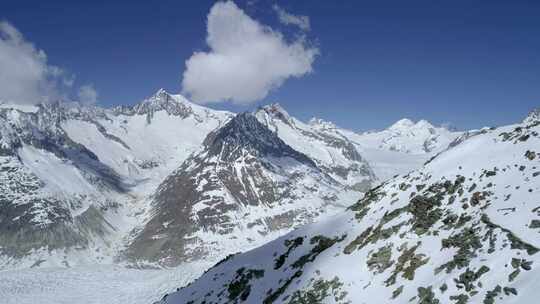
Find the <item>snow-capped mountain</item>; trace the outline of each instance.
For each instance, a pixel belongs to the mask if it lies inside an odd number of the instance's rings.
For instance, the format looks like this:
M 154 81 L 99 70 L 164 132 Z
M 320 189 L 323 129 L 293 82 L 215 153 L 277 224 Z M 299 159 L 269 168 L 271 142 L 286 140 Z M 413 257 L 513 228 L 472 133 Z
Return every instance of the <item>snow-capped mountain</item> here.
M 523 123 L 471 133 L 435 157 L 418 170 L 393 178 L 370 190 L 364 197 L 341 214 L 329 219 L 305 226 L 252 251 L 228 257 L 209 270 L 192 284 L 163 297 L 161 303 L 339 303 L 535 303 L 540 295 L 536 279 L 540 274 L 540 211 L 540 121 L 534 111 Z
M 369 165 L 379 181 L 384 181 L 396 175 L 405 174 L 422 166 L 425 162 L 445 149 L 454 141 L 464 133 L 450 130 L 440 127 L 434 127 L 428 122 L 424 120 L 415 123 L 408 119 L 403 119 L 398 121 L 387 129 L 379 131 L 362 132 L 355 132 L 335 126 L 333 123 L 314 118 L 309 124 L 328 133 L 347 138 L 354 146 L 358 152 Z
M 371 147 L 377 147 L 381 149 L 392 151 L 397 151 L 412 154 L 422 154 L 438 152 L 446 148 L 460 133 L 452 131 L 442 127 L 436 127 L 424 119 L 415 123 L 409 119 L 401 119 L 388 128 L 382 131 L 370 132 L 362 133 L 360 138 L 358 139 L 360 144 Z
M 91 111 L 84 107 L 80 107 L 73 111 L 70 118 L 62 123 L 62 127 L 70 137 L 94 152 L 99 159 L 124 176 L 135 179 L 149 178 L 157 184 L 166 176 L 180 165 L 190 154 L 198 149 L 208 133 L 222 125 L 234 115 L 229 112 L 212 110 L 192 103 L 180 95 L 172 95 L 160 89 L 151 97 L 133 106 L 122 106 L 107 110 L 96 108 Z M 96 116 L 95 112 L 102 113 Z
M 19 267 L 56 265 L 67 266 L 84 263 L 111 263 L 119 248 L 123 247 L 123 237 L 141 221 L 148 206 L 146 196 L 191 153 L 199 148 L 208 133 L 223 124 L 232 117 L 231 113 L 211 110 L 191 103 L 179 95 L 171 95 L 160 89 L 154 96 L 132 107 L 123 107 L 110 110 L 101 108 L 68 103 L 57 103 L 28 107 L 1 105 L 0 110 L 0 208 L 0 267 Z
M 243 113 L 237 115 L 222 127 L 210 133 L 203 143 L 203 149 L 191 156 L 160 185 L 153 197 L 151 217 L 142 230 L 133 240 L 125 255 L 132 259 L 155 262 L 164 265 L 173 266 L 183 262 L 198 260 L 216 260 L 230 254 L 260 245 L 301 225 L 315 221 L 320 217 L 342 211 L 346 206 L 337 203 L 346 198 L 358 197 L 359 193 L 350 190 L 331 177 L 308 156 L 292 148 L 249 113 Z
M 259 121 L 273 131 L 285 142 L 296 150 L 306 154 L 316 162 L 317 166 L 341 183 L 348 186 L 352 189 L 359 191 L 364 191 L 374 184 L 377 179 L 373 171 L 367 162 L 360 154 L 350 139 L 335 131 L 335 127 L 332 123 L 322 124 L 317 124 L 312 120 L 308 125 L 291 116 L 278 104 L 273 104 L 258 109 L 255 114 Z

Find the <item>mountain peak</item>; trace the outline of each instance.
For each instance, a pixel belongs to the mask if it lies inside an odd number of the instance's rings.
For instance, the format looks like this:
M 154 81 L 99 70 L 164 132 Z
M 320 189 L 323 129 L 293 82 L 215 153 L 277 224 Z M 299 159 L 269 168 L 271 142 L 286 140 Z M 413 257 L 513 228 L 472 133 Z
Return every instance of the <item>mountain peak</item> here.
M 287 111 L 277 102 L 264 106 L 263 108 L 268 110 L 270 112 L 275 113 L 279 113 L 277 112 L 284 114 L 289 115 Z
M 414 125 L 418 128 L 434 128 L 434 127 L 431 123 L 426 120 L 423 119 L 419 121 Z
M 278 103 L 273 103 L 268 105 L 260 107 L 255 113 L 259 113 L 263 112 L 272 117 L 274 117 L 282 121 L 287 124 L 291 124 L 292 119 L 288 112 Z
M 525 119 L 523 121 L 524 124 L 531 124 L 540 121 L 540 108 L 536 108 L 529 112 L 529 113 Z
M 410 119 L 406 118 L 404 118 L 394 123 L 391 127 L 390 125 L 389 130 L 396 131 L 407 130 L 412 128 L 419 129 L 433 129 L 434 127 L 429 121 L 422 119 L 415 123 L 415 122 Z
M 309 120 L 308 124 L 311 126 L 323 129 L 334 129 L 338 127 L 332 122 L 328 121 L 327 121 L 323 119 L 315 117 L 314 117 Z
M 163 88 L 159 88 L 154 95 L 154 96 L 169 95 L 171 95 Z
M 389 127 L 390 130 L 395 130 L 399 129 L 410 128 L 414 126 L 415 124 L 413 121 L 407 118 L 404 118 L 399 120 Z
M 193 112 L 192 104 L 184 96 L 177 94 L 173 95 L 169 93 L 164 89 L 160 87 L 155 94 L 132 106 L 122 106 L 114 108 L 113 111 L 118 114 L 133 115 L 153 115 L 153 113 L 164 110 L 170 115 L 179 116 L 183 118 L 190 116 Z
M 159 88 L 152 96 L 142 101 L 143 102 L 154 99 L 160 100 L 164 100 L 174 102 L 191 103 L 187 98 L 180 94 L 173 94 L 169 92 L 165 89 L 163 88 Z
M 207 146 L 211 154 L 218 155 L 222 158 L 230 159 L 234 159 L 241 155 L 243 150 L 259 156 L 290 157 L 314 165 L 313 161 L 303 154 L 293 149 L 284 142 L 273 132 L 261 123 L 258 120 L 254 115 L 248 112 L 244 112 L 237 115 L 221 128 L 210 134 L 205 141 L 205 146 Z
M 181 103 L 192 104 L 185 97 L 179 94 L 172 94 L 167 91 L 163 88 L 159 88 L 153 95 L 139 103 Z

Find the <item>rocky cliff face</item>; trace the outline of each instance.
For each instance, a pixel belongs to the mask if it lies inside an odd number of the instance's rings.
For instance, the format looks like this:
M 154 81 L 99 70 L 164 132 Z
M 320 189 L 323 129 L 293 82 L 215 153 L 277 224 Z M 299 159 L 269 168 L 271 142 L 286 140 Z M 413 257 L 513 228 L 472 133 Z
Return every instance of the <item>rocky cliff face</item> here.
M 540 122 L 532 113 L 523 123 L 499 128 L 487 129 L 462 140 L 427 163 L 423 168 L 392 179 L 369 191 L 362 199 L 338 216 L 301 228 L 250 252 L 232 256 L 219 263 L 192 284 L 164 298 L 161 303 L 364 303 L 534 303 L 540 294 L 534 282 L 539 273 L 540 252 Z

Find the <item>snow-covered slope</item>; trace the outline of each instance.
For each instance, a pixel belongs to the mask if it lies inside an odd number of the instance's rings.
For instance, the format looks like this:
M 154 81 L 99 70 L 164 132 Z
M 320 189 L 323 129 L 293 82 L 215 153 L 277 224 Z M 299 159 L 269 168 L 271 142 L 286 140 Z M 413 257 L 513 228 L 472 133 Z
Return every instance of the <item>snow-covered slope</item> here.
M 162 294 L 170 290 L 175 289 L 178 284 L 184 285 L 201 275 L 204 269 L 212 265 L 191 263 L 172 269 L 140 269 L 128 268 L 118 265 L 84 265 L 67 268 L 34 268 L 0 271 L 0 303 L 5 304 L 64 304 L 78 303 L 85 304 L 120 304 L 124 303 L 137 304 L 147 304 L 159 300 Z
M 366 132 L 361 134 L 357 139 L 361 145 L 372 147 L 377 147 L 381 149 L 392 151 L 396 151 L 413 154 L 422 154 L 436 152 L 440 151 L 446 148 L 460 133 L 451 131 L 445 128 L 439 127 L 435 127 L 426 120 L 421 120 L 416 123 L 408 119 L 401 119 L 385 130 L 376 132 Z
M 540 122 L 533 112 L 522 124 L 483 130 L 474 134 L 440 154 L 420 169 L 409 174 L 394 178 L 371 190 L 359 201 L 340 215 L 299 229 L 261 247 L 243 254 L 231 256 L 219 263 L 192 284 L 163 298 L 162 303 L 355 303 L 535 303 L 540 295 L 536 280 L 540 274 L 540 160 Z
M 132 242 L 126 253 L 130 259 L 154 262 L 164 265 L 173 266 L 183 262 L 198 260 L 216 261 L 228 254 L 256 247 L 287 232 L 296 227 L 316 220 L 322 216 L 334 214 L 346 208 L 338 202 L 359 197 L 359 193 L 348 189 L 347 185 L 341 184 L 323 171 L 308 156 L 293 149 L 248 112 L 237 115 L 224 126 L 211 133 L 206 139 L 202 150 L 191 156 L 160 185 L 153 197 L 151 217 Z
M 17 264 L 29 266 L 42 264 L 46 261 L 40 256 L 48 256 L 50 252 L 57 252 L 69 247 L 74 249 L 74 255 L 83 260 L 103 259 L 103 253 L 80 255 L 76 251 L 103 246 L 112 240 L 115 230 L 108 221 L 116 214 L 118 201 L 127 191 L 127 186 L 119 175 L 96 157 L 91 151 L 70 139 L 59 125 L 63 118 L 57 104 L 38 107 L 36 111 L 25 112 L 19 109 L 4 108 L 0 109 L 0 211 L 0 267 Z M 67 265 L 69 261 L 59 258 L 55 263 Z M 63 252 L 58 252 L 58 256 L 68 256 Z

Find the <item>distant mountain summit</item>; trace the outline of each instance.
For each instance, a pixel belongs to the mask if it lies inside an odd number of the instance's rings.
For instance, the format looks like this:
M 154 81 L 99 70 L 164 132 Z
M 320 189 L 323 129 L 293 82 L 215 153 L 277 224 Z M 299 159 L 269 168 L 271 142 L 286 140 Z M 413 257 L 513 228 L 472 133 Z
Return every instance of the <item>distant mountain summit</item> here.
M 210 155 L 219 156 L 221 160 L 235 159 L 239 157 L 238 153 L 245 152 L 251 153 L 255 156 L 289 157 L 301 162 L 315 166 L 312 160 L 305 155 L 294 150 L 284 142 L 265 126 L 258 121 L 256 117 L 249 113 L 240 113 L 223 127 L 217 130 L 209 135 L 203 144 L 208 147 Z
M 314 117 L 309 120 L 308 124 L 313 127 L 322 130 L 334 130 L 338 128 L 333 122 L 327 121 L 323 119 Z
M 135 116 L 133 115 L 145 115 L 150 124 L 154 114 L 160 112 L 183 119 L 191 117 L 198 123 L 203 123 L 209 120 L 216 119 L 220 120 L 224 115 L 231 114 L 224 111 L 217 111 L 193 103 L 180 94 L 171 94 L 163 89 L 159 89 L 154 95 L 132 106 L 120 106 L 112 108 L 112 113 L 115 115 Z
M 392 130 L 400 131 L 409 129 L 415 126 L 415 123 L 411 120 L 407 118 L 402 118 L 404 119 L 401 119 L 396 122 L 387 129 Z
M 178 116 L 184 118 L 193 113 L 192 104 L 181 95 L 171 95 L 163 89 L 159 89 L 154 95 L 133 106 L 121 106 L 113 108 L 113 112 L 118 115 L 120 114 L 129 115 L 150 115 L 155 112 L 164 111 L 170 115 Z
M 533 124 L 539 121 L 540 121 L 540 108 L 535 108 L 537 109 L 532 110 L 523 121 L 524 124 Z
M 421 120 L 416 123 L 409 119 L 402 119 L 391 125 L 388 129 L 381 131 L 363 133 L 359 139 L 362 144 L 369 146 L 375 146 L 385 150 L 394 151 L 412 154 L 418 154 L 435 153 L 444 149 L 457 137 L 461 134 L 461 132 L 451 131 L 443 127 L 436 127 L 425 120 Z

